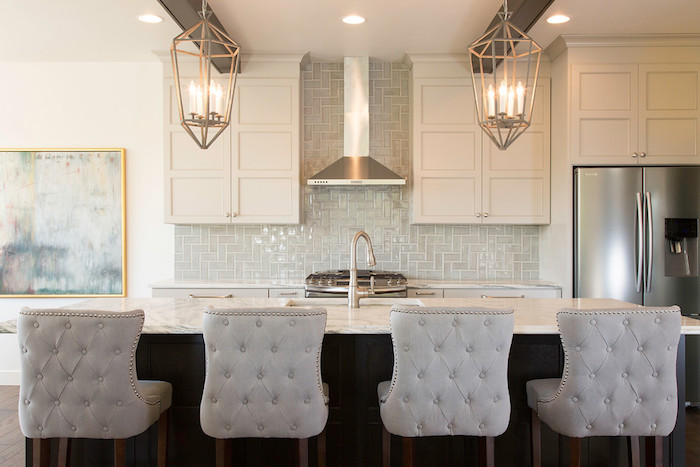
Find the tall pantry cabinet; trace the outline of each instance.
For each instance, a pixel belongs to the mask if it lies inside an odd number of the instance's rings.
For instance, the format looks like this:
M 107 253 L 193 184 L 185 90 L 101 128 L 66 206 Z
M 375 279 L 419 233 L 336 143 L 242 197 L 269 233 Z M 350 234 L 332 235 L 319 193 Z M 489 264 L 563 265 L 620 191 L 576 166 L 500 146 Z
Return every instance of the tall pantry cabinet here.
M 302 54 L 258 54 L 243 57 L 241 71 L 237 80 L 230 125 L 207 150 L 201 150 L 180 125 L 175 87 L 171 76 L 166 77 L 164 88 L 165 136 L 165 222 L 179 224 L 259 224 L 264 223 L 295 224 L 300 222 L 300 88 L 301 84 L 300 69 Z

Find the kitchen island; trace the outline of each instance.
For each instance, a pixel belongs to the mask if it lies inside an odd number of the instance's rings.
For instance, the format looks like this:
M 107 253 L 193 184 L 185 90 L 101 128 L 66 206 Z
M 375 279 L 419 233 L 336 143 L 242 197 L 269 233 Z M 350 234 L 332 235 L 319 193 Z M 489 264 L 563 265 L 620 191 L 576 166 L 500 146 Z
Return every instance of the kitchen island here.
M 525 382 L 530 379 L 561 376 L 564 363 L 556 322 L 556 311 L 565 307 L 584 309 L 634 307 L 638 305 L 607 299 L 530 299 L 510 298 L 488 299 L 362 299 L 360 309 L 349 310 L 344 299 L 92 299 L 66 308 L 124 311 L 142 308 L 146 313 L 144 329 L 137 351 L 137 371 L 140 379 L 161 379 L 173 383 L 173 404 L 170 421 L 169 465 L 214 465 L 214 441 L 203 434 L 199 426 L 199 405 L 205 376 L 204 347 L 201 333 L 202 311 L 206 306 L 221 308 L 260 306 L 323 306 L 329 311 L 322 353 L 322 377 L 331 389 L 327 439 L 328 465 L 381 465 L 381 425 L 376 390 L 378 382 L 391 378 L 393 357 L 389 323 L 389 311 L 392 304 L 419 306 L 472 306 L 514 309 L 515 326 L 509 364 L 509 385 L 512 409 L 508 431 L 496 439 L 496 465 L 528 465 L 530 455 L 529 436 L 530 416 L 526 401 Z M 418 465 L 472 465 L 476 463 L 476 438 L 422 438 L 417 443 Z M 236 465 L 284 465 L 292 456 L 292 443 L 287 440 L 246 439 L 236 441 Z M 606 465 L 627 465 L 627 449 L 624 439 L 594 438 L 583 443 L 584 463 Z M 568 461 L 567 442 L 543 426 L 543 460 L 546 465 L 566 465 Z M 155 449 L 155 428 L 129 441 L 128 454 L 136 465 L 149 465 Z M 676 429 L 667 442 L 666 458 L 676 465 L 683 465 L 685 424 L 683 404 L 680 405 Z M 102 441 L 78 441 L 72 450 L 73 461 L 81 465 L 101 455 L 109 456 L 110 450 Z M 680 337 L 678 366 L 679 401 L 684 401 L 684 336 Z M 700 322 L 683 317 L 682 330 L 683 334 L 700 334 Z M 392 442 L 392 460 L 401 461 L 401 442 Z M 310 452 L 314 464 L 313 443 Z

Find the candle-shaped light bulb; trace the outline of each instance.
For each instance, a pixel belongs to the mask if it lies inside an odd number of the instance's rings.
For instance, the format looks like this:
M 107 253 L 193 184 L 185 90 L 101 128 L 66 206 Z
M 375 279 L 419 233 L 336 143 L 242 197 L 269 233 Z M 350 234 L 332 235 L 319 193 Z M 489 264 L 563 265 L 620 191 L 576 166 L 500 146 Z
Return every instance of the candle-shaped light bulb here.
M 490 118 L 495 116 L 495 90 L 493 85 L 489 85 L 487 93 L 487 116 Z
M 197 114 L 201 116 L 202 115 L 204 114 L 203 91 L 200 85 L 197 85 L 196 93 L 197 97 Z
M 499 96 L 498 100 L 499 114 L 506 114 L 507 94 L 507 85 L 504 79 L 499 86 Z
M 197 111 L 196 104 L 197 106 L 197 90 L 195 85 L 193 81 L 190 82 L 189 91 L 189 107 L 188 109 L 189 113 L 196 113 Z
M 525 90 L 521 82 L 518 82 L 516 90 L 517 98 L 517 115 L 523 116 L 524 112 L 524 100 Z
M 223 90 L 221 85 L 217 83 L 216 88 L 216 101 L 215 110 L 218 115 L 222 115 L 223 113 Z
M 216 100 L 216 85 L 217 84 L 210 80 L 209 85 L 209 93 L 208 110 L 207 114 L 209 115 L 213 112 L 216 112 L 215 104 Z
M 514 115 L 515 91 L 513 87 L 514 86 L 510 86 L 508 90 L 508 99 L 507 112 L 507 116 L 511 117 L 515 116 Z

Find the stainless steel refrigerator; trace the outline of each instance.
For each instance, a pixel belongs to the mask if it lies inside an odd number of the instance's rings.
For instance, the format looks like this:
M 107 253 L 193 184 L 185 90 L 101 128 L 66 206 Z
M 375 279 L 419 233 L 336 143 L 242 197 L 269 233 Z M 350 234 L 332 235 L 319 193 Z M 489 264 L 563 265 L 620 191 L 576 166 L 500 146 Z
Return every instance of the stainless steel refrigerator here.
M 700 216 L 700 167 L 599 167 L 595 168 L 577 168 L 574 173 L 575 182 L 574 235 L 574 297 L 612 298 L 648 306 L 680 305 L 683 314 L 700 318 L 700 278 L 698 274 L 698 220 Z M 700 339 L 686 338 L 686 400 L 695 404 L 700 403 Z

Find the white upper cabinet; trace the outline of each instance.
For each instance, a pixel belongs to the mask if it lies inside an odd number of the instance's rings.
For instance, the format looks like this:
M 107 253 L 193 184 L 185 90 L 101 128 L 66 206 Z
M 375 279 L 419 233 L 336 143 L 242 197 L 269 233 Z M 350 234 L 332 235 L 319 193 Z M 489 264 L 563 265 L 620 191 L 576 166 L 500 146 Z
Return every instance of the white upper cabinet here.
M 700 89 L 700 64 L 573 64 L 571 95 L 572 100 L 571 157 L 573 165 L 600 164 L 700 164 L 700 107 L 698 97 Z
M 165 203 L 165 222 L 181 224 L 236 223 L 259 224 L 264 223 L 295 224 L 300 222 L 300 80 L 298 70 L 295 77 L 261 77 L 259 73 L 249 76 L 243 73 L 238 77 L 232 111 L 231 124 L 209 149 L 202 151 L 179 124 L 176 96 L 172 82 L 166 82 Z
M 549 222 L 550 160 L 549 79 L 539 78 L 532 124 L 506 151 L 500 151 L 487 137 L 477 123 L 471 79 L 465 78 L 413 78 L 413 222 L 424 224 L 545 224 Z

